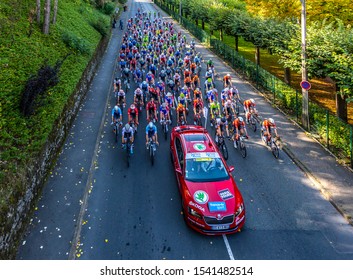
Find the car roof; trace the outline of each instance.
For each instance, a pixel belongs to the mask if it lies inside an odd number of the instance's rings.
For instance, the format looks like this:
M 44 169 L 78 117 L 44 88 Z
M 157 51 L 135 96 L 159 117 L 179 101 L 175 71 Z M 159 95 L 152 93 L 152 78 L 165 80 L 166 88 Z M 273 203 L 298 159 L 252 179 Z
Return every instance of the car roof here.
M 182 141 L 185 148 L 186 154 L 190 153 L 211 152 L 217 152 L 217 151 L 206 129 L 205 129 L 201 127 L 193 126 L 189 126 L 183 128 L 183 127 L 178 131 L 183 141 Z

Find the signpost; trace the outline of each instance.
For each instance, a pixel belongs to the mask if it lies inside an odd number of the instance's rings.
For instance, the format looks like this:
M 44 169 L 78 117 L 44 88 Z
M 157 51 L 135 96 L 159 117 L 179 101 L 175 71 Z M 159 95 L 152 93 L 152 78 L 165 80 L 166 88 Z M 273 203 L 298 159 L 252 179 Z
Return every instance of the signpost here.
M 300 84 L 301 88 L 305 90 L 309 90 L 311 88 L 311 84 L 307 81 L 302 81 Z

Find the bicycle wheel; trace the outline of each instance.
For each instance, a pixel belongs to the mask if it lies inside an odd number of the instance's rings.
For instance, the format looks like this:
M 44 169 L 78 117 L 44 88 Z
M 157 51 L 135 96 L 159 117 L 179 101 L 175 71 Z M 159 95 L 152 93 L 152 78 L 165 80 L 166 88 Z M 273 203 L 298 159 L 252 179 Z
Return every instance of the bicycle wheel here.
M 252 117 L 251 119 L 251 123 L 253 131 L 256 132 L 257 128 L 256 120 Z
M 276 143 L 273 141 L 271 145 L 271 148 L 273 156 L 277 159 L 279 156 L 279 149 Z
M 115 124 L 115 140 L 116 144 L 118 141 L 119 129 L 119 125 Z
M 129 164 L 130 152 L 130 145 L 129 140 L 126 144 L 126 153 L 127 167 L 129 167 L 130 163 Z
M 167 140 L 168 136 L 167 132 L 168 134 L 168 128 L 166 122 L 163 126 L 163 128 L 165 140 Z
M 227 147 L 225 143 L 224 142 L 221 146 L 221 150 L 224 158 L 226 161 L 228 158 L 228 152 Z
M 150 148 L 149 146 L 150 156 L 152 167 L 154 164 L 154 152 L 155 154 L 154 148 L 154 144 L 151 143 Z
M 240 141 L 240 145 L 239 146 L 240 152 L 243 158 L 245 158 L 247 155 L 247 150 L 244 142 L 242 141 Z

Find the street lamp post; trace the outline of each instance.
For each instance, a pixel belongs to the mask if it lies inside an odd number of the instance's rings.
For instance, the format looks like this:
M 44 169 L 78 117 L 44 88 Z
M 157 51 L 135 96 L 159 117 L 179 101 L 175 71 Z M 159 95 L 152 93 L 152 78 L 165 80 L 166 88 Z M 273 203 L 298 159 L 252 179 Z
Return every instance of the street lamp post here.
M 302 49 L 301 57 L 302 61 L 302 81 L 306 81 L 308 80 L 308 76 L 306 66 L 306 2 L 305 0 L 301 0 L 302 7 L 301 10 L 301 27 Z M 303 127 L 309 131 L 310 130 L 309 113 L 309 105 L 308 90 L 302 87 L 302 121 Z

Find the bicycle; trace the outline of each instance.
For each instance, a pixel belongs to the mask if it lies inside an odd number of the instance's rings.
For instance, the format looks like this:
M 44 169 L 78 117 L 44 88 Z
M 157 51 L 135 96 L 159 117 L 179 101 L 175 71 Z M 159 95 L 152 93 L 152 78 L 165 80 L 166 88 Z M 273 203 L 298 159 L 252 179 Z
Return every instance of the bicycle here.
M 256 132 L 257 128 L 257 123 L 258 121 L 256 117 L 257 115 L 258 114 L 254 111 L 255 112 L 250 112 L 249 124 L 253 131 Z
M 265 145 L 270 147 L 273 155 L 276 159 L 279 158 L 279 148 L 276 142 L 279 138 L 280 137 L 277 137 L 273 138 L 272 135 L 264 136 L 264 133 L 262 129 L 261 132 L 261 138 Z
M 133 153 L 133 145 L 130 141 L 130 139 L 128 136 L 127 141 L 124 145 L 124 147 L 126 151 L 126 157 L 127 167 L 131 166 L 130 165 L 130 158 Z
M 224 136 L 223 135 L 219 135 L 221 136 L 218 136 L 218 140 L 217 143 L 216 143 L 220 150 L 225 160 L 229 159 L 228 158 L 228 150 L 226 145 Z
M 235 139 L 235 135 L 234 138 L 234 148 L 236 148 L 241 154 L 244 159 L 247 155 L 247 149 L 245 143 L 245 138 L 247 138 L 246 136 L 242 135 L 240 135 L 238 139 L 239 140 Z
M 115 120 L 113 124 L 114 128 L 115 142 L 118 142 L 119 130 L 122 125 L 123 124 L 119 121 Z
M 161 123 L 165 139 L 166 141 L 168 137 L 169 125 L 168 127 L 169 121 L 164 118 L 161 121 Z
M 201 115 L 200 112 L 199 112 L 195 114 L 194 120 L 194 124 L 199 126 L 203 126 L 202 125 Z
M 130 89 L 129 77 L 125 76 L 124 75 L 124 79 L 123 83 L 125 87 L 125 93 L 127 93 L 128 89 Z
M 149 154 L 152 166 L 153 164 L 154 166 L 154 161 L 156 150 L 156 144 L 153 140 L 151 136 L 149 139 L 148 146 Z

